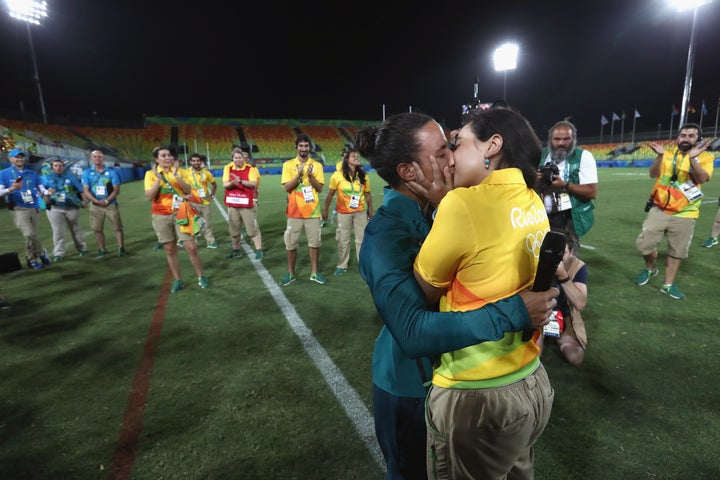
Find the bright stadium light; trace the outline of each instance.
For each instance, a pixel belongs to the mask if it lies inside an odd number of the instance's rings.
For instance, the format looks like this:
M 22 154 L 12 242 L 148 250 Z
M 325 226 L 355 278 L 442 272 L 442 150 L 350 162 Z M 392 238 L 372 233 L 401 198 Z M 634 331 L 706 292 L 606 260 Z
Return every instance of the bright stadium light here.
M 693 9 L 693 16 L 687 61 L 686 72 L 680 116 L 679 128 L 686 123 L 688 106 L 690 99 L 695 53 L 694 47 L 695 35 L 695 31 L 698 8 L 707 3 L 710 3 L 711 0 L 669 0 L 670 5 L 674 7 L 680 12 Z
M 34 70 L 34 79 L 38 92 L 43 123 L 47 124 L 47 118 L 40 80 L 31 32 L 30 24 L 39 25 L 41 20 L 47 17 L 47 2 L 43 1 L 29 0 L 5 0 L 8 10 L 10 16 L 19 20 L 25 22 L 27 30 L 31 54 Z
M 507 101 L 506 97 L 507 85 L 507 72 L 516 69 L 519 50 L 518 45 L 513 43 L 506 43 L 495 49 L 493 56 L 494 67 L 496 71 L 500 71 L 504 72 L 504 77 L 503 100 Z

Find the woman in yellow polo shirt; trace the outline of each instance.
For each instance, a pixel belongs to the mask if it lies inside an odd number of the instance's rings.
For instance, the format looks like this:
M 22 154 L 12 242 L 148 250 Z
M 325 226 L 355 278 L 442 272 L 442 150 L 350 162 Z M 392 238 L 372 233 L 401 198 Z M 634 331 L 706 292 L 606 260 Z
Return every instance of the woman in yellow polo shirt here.
M 169 268 L 174 278 L 170 293 L 176 293 L 185 287 L 181 278 L 179 265 L 177 240 L 182 241 L 197 275 L 199 286 L 204 289 L 209 287 L 209 283 L 203 272 L 203 267 L 197 248 L 194 236 L 181 231 L 176 222 L 176 215 L 181 204 L 191 196 L 191 186 L 183 179 L 175 162 L 175 156 L 173 150 L 166 146 L 160 146 L 153 149 L 153 168 L 146 172 L 144 180 L 145 197 L 152 203 L 152 224 L 157 236 L 158 243 L 163 245 L 166 255 Z
M 532 284 L 536 272 L 542 239 L 550 228 L 542 202 L 533 189 L 536 181 L 536 167 L 541 154 L 541 144 L 527 120 L 511 109 L 495 107 L 484 111 L 472 111 L 456 138 L 454 177 L 455 188 L 440 202 L 430 234 L 423 244 L 415 262 L 416 276 L 430 303 L 439 302 L 440 311 L 468 311 L 518 293 Z M 479 344 L 443 354 L 434 368 L 432 386 L 427 399 L 428 455 L 428 473 L 431 478 L 529 479 L 533 477 L 533 445 L 549 421 L 554 393 L 539 358 L 538 332 L 527 342 L 520 331 L 505 334 L 501 340 Z
M 338 262 L 333 276 L 339 276 L 347 271 L 350 254 L 350 233 L 354 230 L 356 253 L 356 258 L 358 259 L 366 225 L 373 212 L 370 184 L 370 180 L 360 164 L 357 150 L 350 149 L 343 152 L 343 158 L 341 168 L 332 174 L 328 192 L 322 213 L 322 218 L 327 221 L 329 208 L 337 191 L 337 198 L 336 204 L 337 220 L 336 240 L 338 244 Z

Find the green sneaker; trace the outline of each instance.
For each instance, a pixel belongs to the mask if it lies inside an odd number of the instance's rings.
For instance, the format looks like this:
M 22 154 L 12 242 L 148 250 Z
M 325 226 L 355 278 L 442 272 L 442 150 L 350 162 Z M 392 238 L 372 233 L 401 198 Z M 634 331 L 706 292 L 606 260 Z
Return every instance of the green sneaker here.
M 347 272 L 347 268 L 336 268 L 333 274 L 333 276 L 340 276 Z
M 658 269 L 656 268 L 652 270 L 645 269 L 636 277 L 635 282 L 638 286 L 641 286 L 647 284 L 650 278 L 650 277 L 658 275 Z
M 79 250 L 78 256 L 82 257 L 86 256 L 88 252 L 86 251 L 88 250 L 81 250 L 80 252 Z
M 103 249 L 99 249 L 95 256 L 96 259 L 100 259 L 104 257 L 107 253 L 107 251 Z
M 701 246 L 706 248 L 710 248 L 716 245 L 719 243 L 717 238 L 713 237 L 710 237 L 702 243 Z
M 312 281 L 322 285 L 326 283 L 327 280 L 318 272 L 315 272 L 317 273 L 311 275 L 309 279 Z
M 208 249 L 216 249 L 218 248 L 218 244 L 214 242 L 210 243 L 208 243 L 207 246 Z
M 158 242 L 153 248 L 154 251 L 158 251 L 163 249 L 163 244 Z
M 64 258 L 63 256 L 57 255 L 55 257 L 54 255 L 53 261 L 56 262 L 62 261 Z
M 183 289 L 184 285 L 183 281 L 180 279 L 176 280 L 175 280 L 171 289 L 170 292 L 172 294 L 176 293 Z
M 663 294 L 668 294 L 671 298 L 680 300 L 685 299 L 685 294 L 682 293 L 679 288 L 673 284 L 671 285 L 664 285 L 660 290 Z
M 257 250 L 255 253 L 255 260 L 259 260 L 258 261 L 263 259 L 263 251 L 261 250 Z
M 119 257 L 123 257 L 127 256 L 127 252 L 124 247 L 120 247 L 118 251 L 118 255 Z
M 242 258 L 242 254 L 240 250 L 232 250 L 232 252 L 226 256 L 226 259 Z
M 280 286 L 286 286 L 292 283 L 296 280 L 295 276 L 290 274 L 288 272 L 278 284 Z
M 204 289 L 209 288 L 209 283 L 208 279 L 204 276 L 200 276 L 199 278 L 198 276 L 198 284 L 200 287 Z

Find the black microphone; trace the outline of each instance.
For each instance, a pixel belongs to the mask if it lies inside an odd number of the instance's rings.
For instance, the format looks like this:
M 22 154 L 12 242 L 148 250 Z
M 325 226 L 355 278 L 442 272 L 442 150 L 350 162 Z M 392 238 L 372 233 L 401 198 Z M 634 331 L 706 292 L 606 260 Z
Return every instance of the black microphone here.
M 542 242 L 538 265 L 532 291 L 537 292 L 547 291 L 552 285 L 553 278 L 560 263 L 564 255 L 567 238 L 565 234 L 555 231 L 550 231 L 545 236 Z M 535 329 L 527 328 L 523 330 L 522 340 L 525 342 L 529 341 L 534 333 Z

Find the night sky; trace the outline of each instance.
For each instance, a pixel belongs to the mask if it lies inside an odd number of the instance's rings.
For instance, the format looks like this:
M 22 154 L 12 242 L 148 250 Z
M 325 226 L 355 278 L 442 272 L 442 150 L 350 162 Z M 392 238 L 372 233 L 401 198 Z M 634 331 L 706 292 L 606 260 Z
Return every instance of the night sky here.
M 693 12 L 678 13 L 664 0 L 549 1 L 455 2 L 394 1 L 332 2 L 217 1 L 187 2 L 116 0 L 49 0 L 49 18 L 32 32 L 47 112 L 128 119 L 150 116 L 184 116 L 380 120 L 384 103 L 387 115 L 412 109 L 430 114 L 451 128 L 459 126 L 461 105 L 473 101 L 473 82 L 477 76 L 481 102 L 502 98 L 504 74 L 493 71 L 492 51 L 505 40 L 520 44 L 518 68 L 507 75 L 507 101 L 530 120 L 542 137 L 553 122 L 570 115 L 582 135 L 599 135 L 601 115 L 627 113 L 626 132 L 631 128 L 633 112 L 638 109 L 637 131 L 669 128 L 671 105 L 681 106 Z M 699 8 L 695 40 L 696 54 L 691 101 L 698 113 L 688 118 L 698 122 L 703 98 L 709 112 L 702 123 L 712 131 L 720 89 L 720 0 Z M 4 4 L 0 21 L 0 50 L 2 54 L 0 108 L 17 109 L 22 100 L 27 111 L 39 111 L 25 25 L 9 17 Z

